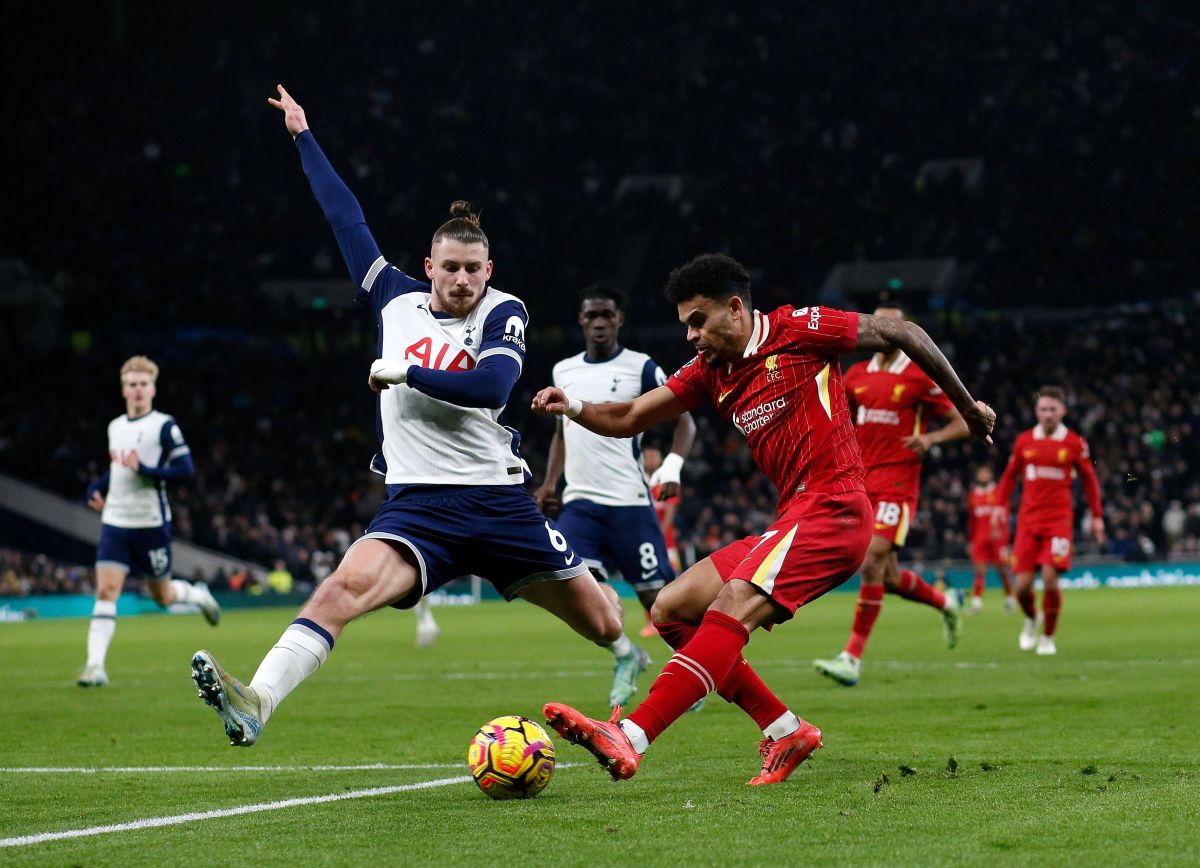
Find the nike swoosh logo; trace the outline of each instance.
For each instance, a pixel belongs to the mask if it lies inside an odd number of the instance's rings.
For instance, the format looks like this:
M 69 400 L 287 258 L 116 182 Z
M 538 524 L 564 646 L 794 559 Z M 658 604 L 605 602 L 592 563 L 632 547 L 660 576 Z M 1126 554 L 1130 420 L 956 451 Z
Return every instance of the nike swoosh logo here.
M 655 569 L 656 570 L 642 571 L 642 579 L 647 579 L 655 576 L 659 572 Z
M 574 562 L 575 558 L 575 554 L 573 552 L 570 556 L 565 558 L 564 561 L 567 566 L 570 566 Z
M 720 393 L 718 397 L 718 403 L 723 402 L 728 395 L 729 395 L 732 390 L 727 390 L 727 391 Z

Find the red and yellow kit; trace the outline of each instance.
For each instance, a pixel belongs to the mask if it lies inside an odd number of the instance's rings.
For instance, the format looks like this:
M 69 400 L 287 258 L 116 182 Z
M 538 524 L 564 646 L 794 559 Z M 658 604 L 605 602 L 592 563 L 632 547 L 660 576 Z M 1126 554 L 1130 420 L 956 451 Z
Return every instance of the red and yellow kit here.
M 953 405 L 936 384 L 901 351 L 891 363 L 882 364 L 878 355 L 852 366 L 846 373 L 844 381 L 866 472 L 865 484 L 874 512 L 874 535 L 886 538 L 897 546 L 903 546 L 919 500 L 922 458 L 904 445 L 904 438 L 925 433 L 929 415 L 943 416 L 953 410 Z
M 777 521 L 763 535 L 744 538 L 711 556 L 723 579 L 744 579 L 757 585 L 790 612 L 841 583 L 860 567 L 870 536 L 870 506 L 863 489 L 863 471 L 841 376 L 839 356 L 857 345 L 858 314 L 830 308 L 782 306 L 769 314 L 753 311 L 754 329 L 741 359 L 709 367 L 699 355 L 670 377 L 666 384 L 689 410 L 710 403 L 743 434 L 757 465 L 778 490 Z
M 997 495 L 997 484 L 993 482 L 985 486 L 973 486 L 968 496 L 968 535 L 970 543 L 971 560 L 975 563 L 999 563 L 1006 560 L 1009 531 L 1006 522 L 996 520 L 999 501 Z
M 1013 569 L 1018 572 L 1032 571 L 1039 565 L 1048 564 L 1063 572 L 1070 569 L 1074 519 L 1072 483 L 1077 474 L 1082 477 L 1084 493 L 1093 516 L 1101 516 L 1100 488 L 1091 460 L 1087 442 L 1061 423 L 1052 434 L 1046 435 L 1040 425 L 1021 433 L 1015 441 L 1011 458 L 1000 481 L 997 493 L 998 504 L 1007 508 L 1019 480 L 1023 486 L 1013 550 Z

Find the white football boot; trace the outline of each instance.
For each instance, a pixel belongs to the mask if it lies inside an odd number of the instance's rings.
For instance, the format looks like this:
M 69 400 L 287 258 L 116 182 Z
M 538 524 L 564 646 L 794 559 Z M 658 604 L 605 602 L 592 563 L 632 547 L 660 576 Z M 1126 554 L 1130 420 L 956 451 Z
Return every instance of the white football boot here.
M 1041 629 L 1043 617 L 1040 611 L 1035 618 L 1025 618 L 1024 625 L 1019 636 L 1019 649 L 1025 651 L 1033 650 L 1038 645 L 1038 639 Z
M 1038 640 L 1036 648 L 1036 654 L 1040 656 L 1046 656 L 1055 655 L 1057 651 L 1054 637 L 1043 635 Z

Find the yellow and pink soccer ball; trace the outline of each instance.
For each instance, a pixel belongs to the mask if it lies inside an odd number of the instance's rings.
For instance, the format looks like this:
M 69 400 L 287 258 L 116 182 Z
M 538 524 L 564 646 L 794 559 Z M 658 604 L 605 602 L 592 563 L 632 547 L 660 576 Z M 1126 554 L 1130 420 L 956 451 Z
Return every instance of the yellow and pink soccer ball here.
M 545 730 L 535 722 L 518 714 L 496 718 L 483 725 L 472 739 L 468 753 L 468 764 L 474 779 L 482 791 L 495 800 L 531 798 L 543 790 L 551 780 L 555 765 L 555 748 Z

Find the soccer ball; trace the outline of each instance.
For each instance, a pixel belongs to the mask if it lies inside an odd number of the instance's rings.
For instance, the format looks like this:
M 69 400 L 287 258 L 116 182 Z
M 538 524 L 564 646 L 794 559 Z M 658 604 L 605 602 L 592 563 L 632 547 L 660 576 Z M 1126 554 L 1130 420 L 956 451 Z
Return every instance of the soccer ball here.
M 537 723 L 522 716 L 513 715 L 499 717 L 483 725 L 471 741 L 467 759 L 473 778 L 482 791 L 494 799 L 532 798 L 549 784 L 555 765 L 555 748 L 544 729 Z

